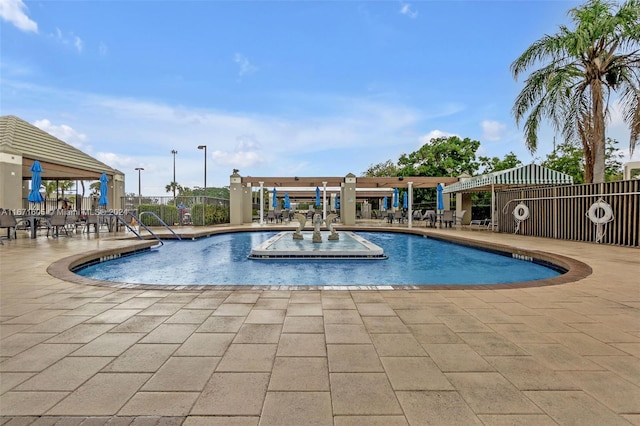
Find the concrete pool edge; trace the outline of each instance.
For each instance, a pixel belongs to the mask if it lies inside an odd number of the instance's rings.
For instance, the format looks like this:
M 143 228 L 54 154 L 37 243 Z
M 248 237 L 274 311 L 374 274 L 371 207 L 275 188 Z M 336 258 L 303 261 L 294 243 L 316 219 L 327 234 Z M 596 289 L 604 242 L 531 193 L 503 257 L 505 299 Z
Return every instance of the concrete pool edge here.
M 110 256 L 116 256 L 148 250 L 158 243 L 154 240 L 131 240 L 131 244 L 121 247 L 91 251 L 62 258 L 49 265 L 46 270 L 51 276 L 72 283 L 85 285 L 126 289 L 196 291 L 209 290 L 362 290 L 482 290 L 529 288 L 557 285 L 575 282 L 588 277 L 592 272 L 592 267 L 582 262 L 563 255 L 474 239 L 470 239 L 455 235 L 430 234 L 426 229 L 389 228 L 358 226 L 356 227 L 341 227 L 337 230 L 369 232 L 386 232 L 411 234 L 481 249 L 524 256 L 564 269 L 566 272 L 555 277 L 540 280 L 498 284 L 398 285 L 281 285 L 228 285 L 224 284 L 182 285 L 138 284 L 97 280 L 81 276 L 71 271 L 79 266 Z M 274 227 L 267 229 L 230 228 L 218 228 L 206 233 L 188 234 L 180 235 L 184 238 L 200 238 L 220 234 L 243 232 L 257 232 L 290 230 L 290 228 Z
M 486 250 L 503 252 L 526 256 L 563 268 L 566 272 L 555 277 L 546 279 L 503 284 L 459 284 L 437 285 L 361 285 L 355 286 L 333 285 L 228 285 L 224 284 L 184 285 L 135 284 L 91 279 L 77 274 L 72 271 L 75 267 L 109 256 L 116 256 L 148 250 L 158 243 L 154 240 L 130 240 L 128 245 L 104 250 L 95 250 L 62 258 L 49 265 L 46 271 L 52 276 L 71 283 L 93 286 L 127 289 L 199 291 L 206 290 L 349 290 L 486 290 L 528 288 L 565 284 L 578 281 L 591 275 L 592 271 L 590 266 L 580 261 L 563 255 L 536 250 L 516 247 L 512 245 L 496 243 L 452 235 L 433 234 L 424 229 L 405 229 L 356 226 L 358 227 L 342 227 L 338 230 L 369 232 L 391 232 L 417 235 Z M 229 228 L 217 228 L 206 233 L 198 232 L 198 238 L 219 234 L 242 232 L 261 232 L 267 229 Z M 183 238 L 197 238 L 192 234 L 183 234 Z M 273 227 L 269 231 L 290 230 L 286 228 L 280 229 Z

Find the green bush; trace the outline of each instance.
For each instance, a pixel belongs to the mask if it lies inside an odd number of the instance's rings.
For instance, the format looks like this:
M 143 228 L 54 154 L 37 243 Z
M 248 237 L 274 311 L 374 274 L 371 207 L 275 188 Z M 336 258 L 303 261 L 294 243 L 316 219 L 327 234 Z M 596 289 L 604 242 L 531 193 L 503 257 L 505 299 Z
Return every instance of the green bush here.
M 177 207 L 170 205 L 147 204 L 143 204 L 138 207 L 138 218 L 144 212 L 151 212 L 155 214 L 168 225 L 171 226 L 178 223 L 178 211 Z M 142 215 L 141 222 L 147 226 L 160 226 L 161 224 L 153 215 L 146 214 Z
M 212 225 L 216 224 L 229 223 L 230 217 L 229 208 L 224 206 L 210 205 L 205 205 L 205 218 L 204 225 Z M 198 225 L 203 226 L 203 204 L 196 204 L 191 207 L 190 211 L 193 225 L 198 226 Z

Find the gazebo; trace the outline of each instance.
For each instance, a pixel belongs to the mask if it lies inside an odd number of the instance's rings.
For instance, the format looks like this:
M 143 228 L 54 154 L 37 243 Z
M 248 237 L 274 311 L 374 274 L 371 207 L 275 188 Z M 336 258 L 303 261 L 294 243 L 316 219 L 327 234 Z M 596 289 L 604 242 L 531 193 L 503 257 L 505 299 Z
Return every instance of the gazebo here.
M 496 208 L 495 203 L 495 194 L 498 190 L 540 186 L 546 186 L 569 185 L 573 184 L 573 177 L 567 174 L 563 173 L 535 164 L 530 164 L 514 168 L 467 178 L 461 178 L 460 181 L 446 186 L 443 191 L 444 194 L 457 194 L 456 205 L 456 209 L 459 213 L 463 209 L 471 212 L 471 199 L 468 194 L 474 192 L 491 192 L 491 223 L 495 224 L 494 217 Z M 462 202 L 458 202 L 461 198 Z
M 35 160 L 39 160 L 43 170 L 41 175 L 43 180 L 65 180 L 98 181 L 102 173 L 106 174 L 109 180 L 108 205 L 112 208 L 121 208 L 120 203 L 124 194 L 125 174 L 109 166 L 29 123 L 15 116 L 1 116 L 0 121 L 0 208 L 19 209 L 26 207 L 24 201 L 28 196 L 31 177 L 30 169 Z

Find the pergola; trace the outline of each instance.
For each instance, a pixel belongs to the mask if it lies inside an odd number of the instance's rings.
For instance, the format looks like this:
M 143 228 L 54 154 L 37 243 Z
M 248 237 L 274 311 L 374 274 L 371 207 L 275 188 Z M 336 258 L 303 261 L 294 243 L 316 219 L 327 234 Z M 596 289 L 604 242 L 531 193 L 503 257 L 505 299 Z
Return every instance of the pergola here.
M 231 177 L 231 203 L 233 212 L 234 198 L 234 184 L 237 185 L 236 189 L 260 187 L 261 200 L 260 205 L 264 205 L 262 189 L 275 189 L 279 192 L 285 192 L 294 199 L 301 200 L 311 200 L 315 198 L 316 194 L 315 188 L 319 188 L 323 195 L 323 216 L 326 217 L 326 193 L 341 193 L 341 206 L 343 201 L 355 202 L 371 198 L 380 198 L 391 195 L 395 188 L 407 188 L 409 196 L 409 211 L 408 216 L 410 225 L 412 215 L 411 208 L 414 188 L 435 188 L 439 184 L 452 184 L 459 181 L 457 177 L 424 177 L 414 176 L 392 177 L 357 177 L 351 173 L 344 177 L 303 177 L 241 176 L 235 173 Z M 348 224 L 352 215 L 355 222 L 355 207 L 352 210 L 346 207 L 341 214 Z M 354 191 L 355 197 L 344 197 L 345 187 Z M 260 211 L 261 222 L 263 215 Z M 232 222 L 234 215 L 232 211 Z

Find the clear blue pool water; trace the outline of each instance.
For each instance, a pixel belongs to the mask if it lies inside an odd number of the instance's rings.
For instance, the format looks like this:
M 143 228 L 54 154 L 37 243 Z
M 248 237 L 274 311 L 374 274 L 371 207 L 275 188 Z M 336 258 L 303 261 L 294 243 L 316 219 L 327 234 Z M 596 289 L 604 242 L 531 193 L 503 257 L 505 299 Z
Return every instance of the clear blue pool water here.
M 361 236 L 382 247 L 389 258 L 385 260 L 259 260 L 246 259 L 252 247 L 260 244 L 276 234 L 275 232 L 241 232 L 217 235 L 192 241 L 168 241 L 158 249 L 97 264 L 77 271 L 79 275 L 101 280 L 132 283 L 179 285 L 194 284 L 255 285 L 388 285 L 483 284 L 519 282 L 549 278 L 558 275 L 557 271 L 538 264 L 446 242 L 415 235 L 378 232 L 356 232 Z

